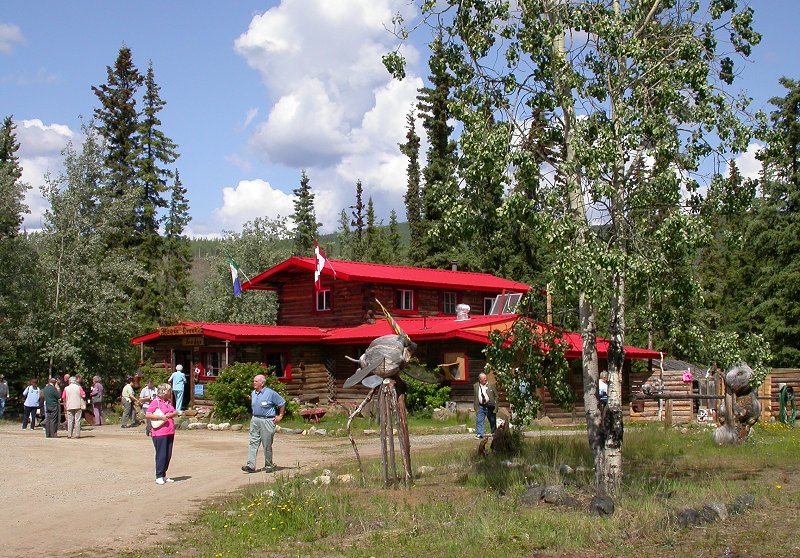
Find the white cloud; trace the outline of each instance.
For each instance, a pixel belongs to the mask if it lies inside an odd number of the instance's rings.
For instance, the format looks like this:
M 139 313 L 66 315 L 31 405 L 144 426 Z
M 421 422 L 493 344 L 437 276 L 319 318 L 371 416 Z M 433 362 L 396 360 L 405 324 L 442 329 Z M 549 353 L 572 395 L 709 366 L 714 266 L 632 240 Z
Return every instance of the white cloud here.
M 10 54 L 13 50 L 15 44 L 24 44 L 25 40 L 23 35 L 18 26 L 6 23 L 0 23 L 0 52 Z
M 376 208 L 382 218 L 401 203 L 406 182 L 405 173 L 406 160 L 399 152 L 398 143 L 405 141 L 406 115 L 414 104 L 418 89 L 424 82 L 413 73 L 420 54 L 412 45 L 403 46 L 403 53 L 409 62 L 406 80 L 395 82 L 382 65 L 381 56 L 396 47 L 397 40 L 388 30 L 395 14 L 400 13 L 409 21 L 415 8 L 405 0 L 353 0 L 346 2 L 332 2 L 328 0 L 284 0 L 281 4 L 253 18 L 247 31 L 236 40 L 235 48 L 261 76 L 270 103 L 260 112 L 265 115 L 250 138 L 249 148 L 260 158 L 292 168 L 307 170 L 315 193 L 318 218 L 330 230 L 334 229 L 341 209 L 353 203 L 356 179 L 362 179 L 366 195 L 382 194 Z
M 76 134 L 66 125 L 56 124 L 46 125 L 39 119 L 21 120 L 15 131 L 20 147 L 18 153 L 19 161 L 22 168 L 22 181 L 28 183 L 31 187 L 26 194 L 25 202 L 31 211 L 25 216 L 24 225 L 28 228 L 40 228 L 42 224 L 42 216 L 48 205 L 46 201 L 41 195 L 39 188 L 44 185 L 47 173 L 56 174 L 61 171 L 63 160 L 61 152 L 70 141 L 76 141 Z
M 253 121 L 257 116 L 259 112 L 258 108 L 250 108 L 247 113 L 245 120 L 242 125 L 242 129 L 246 129 Z
M 223 206 L 215 210 L 215 217 L 224 228 L 231 230 L 239 230 L 243 224 L 258 217 L 276 218 L 289 216 L 294 210 L 292 196 L 274 188 L 267 182 L 261 179 L 240 181 L 236 187 L 227 187 L 223 189 Z
M 746 178 L 758 179 L 762 168 L 762 163 L 756 157 L 757 154 L 764 146 L 754 142 L 749 144 L 747 150 L 736 158 L 735 162 L 742 176 Z

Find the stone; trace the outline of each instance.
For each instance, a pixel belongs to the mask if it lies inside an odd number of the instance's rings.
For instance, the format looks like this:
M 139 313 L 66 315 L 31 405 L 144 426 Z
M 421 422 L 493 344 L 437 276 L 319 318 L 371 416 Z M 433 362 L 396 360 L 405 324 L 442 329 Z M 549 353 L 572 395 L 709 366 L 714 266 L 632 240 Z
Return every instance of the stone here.
M 368 430 L 364 430 L 363 433 L 365 435 L 376 435 L 378 434 L 377 430 L 371 429 L 366 429 Z
M 573 468 L 566 464 L 561 464 L 558 470 L 560 475 L 565 476 L 570 476 L 575 473 Z
M 196 422 L 188 424 L 188 429 L 190 430 L 207 429 L 208 427 L 208 423 Z
M 724 503 L 718 502 L 709 502 L 704 505 L 701 511 L 703 516 L 711 518 L 709 522 L 718 521 L 723 521 L 727 519 L 729 514 L 728 513 L 727 507 Z
M 317 477 L 313 480 L 313 484 L 317 486 L 326 486 L 331 484 L 331 477 L 327 475 L 322 475 L 318 477 Z
M 422 466 L 418 467 L 416 472 L 418 477 L 421 477 L 431 473 L 436 469 L 434 467 L 425 465 L 426 466 Z
M 243 425 L 241 424 L 234 424 L 229 428 L 233 431 L 240 431 L 243 429 Z
M 221 430 L 230 430 L 231 428 L 231 424 L 228 422 L 224 422 L 226 423 L 221 423 L 218 425 L 218 429 Z
M 337 477 L 338 482 L 343 484 L 347 484 L 350 483 L 354 481 L 354 479 L 353 475 L 349 474 L 342 474 Z
M 551 418 L 545 416 L 545 417 L 532 421 L 532 425 L 539 427 L 549 428 L 553 427 L 554 424 Z
M 745 493 L 736 497 L 731 505 L 730 510 L 730 514 L 740 514 L 750 508 L 754 507 L 755 503 L 755 496 L 749 493 Z
M 455 417 L 455 413 L 445 408 L 436 408 L 432 413 L 432 419 L 439 421 L 446 421 L 451 419 Z
M 519 498 L 520 504 L 530 506 L 538 505 L 544 496 L 545 487 L 537 485 L 531 485 L 525 490 Z
M 316 429 L 314 432 L 314 434 L 322 436 L 327 436 L 327 430 L 325 429 Z
M 610 516 L 614 514 L 615 506 L 613 499 L 605 495 L 595 495 L 590 504 L 590 511 L 593 515 L 604 516 Z
M 558 504 L 564 507 L 575 510 L 581 510 L 581 503 L 577 499 L 573 497 L 568 495 L 564 495 L 561 499 Z
M 545 487 L 544 492 L 543 498 L 546 503 L 555 504 L 560 502 L 565 493 L 565 488 L 561 485 L 550 485 Z
M 693 509 L 687 509 L 680 512 L 677 516 L 676 520 L 678 525 L 683 528 L 700 524 L 704 521 L 703 520 L 700 514 L 697 510 Z

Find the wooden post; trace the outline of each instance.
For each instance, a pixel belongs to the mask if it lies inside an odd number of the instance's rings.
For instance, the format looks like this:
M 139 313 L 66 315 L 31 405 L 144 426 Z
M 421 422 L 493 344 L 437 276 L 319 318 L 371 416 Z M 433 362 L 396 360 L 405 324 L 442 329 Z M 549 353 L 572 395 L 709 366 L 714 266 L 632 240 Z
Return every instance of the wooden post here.
M 665 426 L 671 427 L 673 423 L 673 400 L 669 399 L 670 400 L 666 400 L 665 407 Z

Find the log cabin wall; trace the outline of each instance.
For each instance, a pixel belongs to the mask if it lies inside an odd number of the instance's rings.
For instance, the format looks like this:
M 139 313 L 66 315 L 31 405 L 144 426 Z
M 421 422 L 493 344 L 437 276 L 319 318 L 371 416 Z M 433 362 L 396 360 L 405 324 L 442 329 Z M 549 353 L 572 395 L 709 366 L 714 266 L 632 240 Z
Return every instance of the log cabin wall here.
M 767 391 L 762 394 L 760 390 L 760 395 L 778 398 L 780 394 L 782 383 L 793 388 L 796 400 L 800 400 L 800 369 L 788 368 L 773 368 L 765 380 L 764 384 L 769 386 Z M 779 414 L 779 401 L 776 399 L 771 401 L 761 400 L 762 408 L 769 408 L 769 416 L 778 418 Z

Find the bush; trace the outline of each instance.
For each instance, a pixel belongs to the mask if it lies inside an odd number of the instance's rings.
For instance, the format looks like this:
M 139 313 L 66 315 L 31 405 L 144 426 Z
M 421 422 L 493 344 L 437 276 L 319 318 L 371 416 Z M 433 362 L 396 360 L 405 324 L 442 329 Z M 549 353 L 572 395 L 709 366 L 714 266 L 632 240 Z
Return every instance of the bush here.
M 445 386 L 419 381 L 409 377 L 403 378 L 407 385 L 406 404 L 408 412 L 417 413 L 427 410 L 429 412 L 436 408 L 443 407 L 450 400 L 451 390 L 450 386 Z
M 207 384 L 207 394 L 214 402 L 214 416 L 226 420 L 238 420 L 250 415 L 250 402 L 247 397 L 253 390 L 252 382 L 254 377 L 259 374 L 264 374 L 266 378 L 266 386 L 276 391 L 287 401 L 286 414 L 290 417 L 295 410 L 296 404 L 289 401 L 286 386 L 270 374 L 271 370 L 258 363 L 240 363 L 236 362 L 224 369 L 215 382 Z
M 155 387 L 163 383 L 168 383 L 168 380 L 172 372 L 170 369 L 162 367 L 156 367 L 149 363 L 140 367 L 137 374 L 142 376 L 143 380 L 142 387 L 146 384 L 147 380 L 152 379 Z

